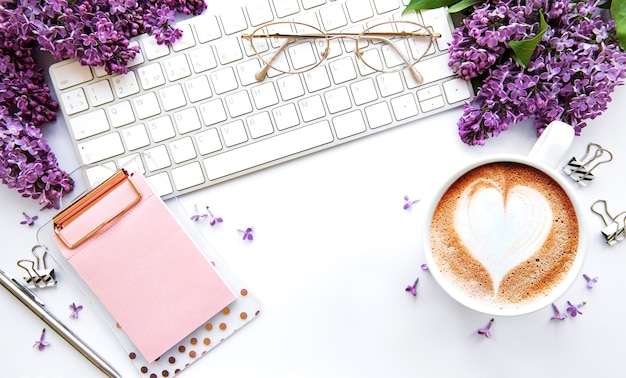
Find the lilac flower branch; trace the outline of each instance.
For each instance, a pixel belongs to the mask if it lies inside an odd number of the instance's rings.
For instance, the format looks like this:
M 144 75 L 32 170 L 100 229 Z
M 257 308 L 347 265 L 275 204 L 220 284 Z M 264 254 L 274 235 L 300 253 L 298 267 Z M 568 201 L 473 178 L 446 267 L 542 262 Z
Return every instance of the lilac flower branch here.
M 181 37 L 182 32 L 172 26 L 174 12 L 198 15 L 207 8 L 204 0 L 7 0 L 0 5 L 0 82 L 0 179 L 3 184 L 15 189 L 24 197 L 39 199 L 44 208 L 56 207 L 56 201 L 73 188 L 73 182 L 69 175 L 59 167 L 55 156 L 41 134 L 40 126 L 55 119 L 58 103 L 52 99 L 49 87 L 45 81 L 42 68 L 36 63 L 34 56 L 35 49 L 48 52 L 56 59 L 76 58 L 84 65 L 104 67 L 107 73 L 126 73 L 128 64 L 139 51 L 139 47 L 130 43 L 130 38 L 143 33 L 155 35 L 158 43 L 171 43 Z
M 610 96 L 616 86 L 623 84 L 626 77 L 626 53 L 620 49 L 616 34 L 614 20 L 604 17 L 605 13 L 597 9 L 595 0 L 586 0 L 575 2 L 569 0 L 541 1 L 528 1 L 498 0 L 475 5 L 471 13 L 453 33 L 453 40 L 449 49 L 449 64 L 458 76 L 467 80 L 480 79 L 480 85 L 473 103 L 467 103 L 458 124 L 460 138 L 466 143 L 472 145 L 483 145 L 488 138 L 497 136 L 510 126 L 532 117 L 538 136 L 552 120 L 561 120 L 572 125 L 579 136 L 587 121 L 601 115 L 611 100 Z M 512 43 L 529 40 L 544 32 L 526 67 L 521 66 L 509 53 Z M 540 9 L 543 9 L 547 28 L 540 27 Z

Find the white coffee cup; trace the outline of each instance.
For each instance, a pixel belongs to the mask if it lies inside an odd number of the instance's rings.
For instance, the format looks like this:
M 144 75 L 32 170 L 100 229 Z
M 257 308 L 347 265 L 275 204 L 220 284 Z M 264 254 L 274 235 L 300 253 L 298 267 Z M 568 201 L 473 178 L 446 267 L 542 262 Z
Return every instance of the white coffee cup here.
M 506 154 L 492 155 L 472 162 L 452 174 L 436 193 L 428 208 L 424 236 L 424 251 L 429 270 L 443 289 L 458 302 L 474 310 L 491 315 L 506 316 L 526 314 L 548 306 L 562 296 L 579 275 L 586 255 L 587 235 L 584 228 L 582 208 L 563 173 L 554 169 L 573 142 L 574 132 L 570 125 L 556 121 L 548 125 L 527 156 Z M 530 176 L 535 169 L 548 176 L 539 173 L 536 180 L 527 180 L 528 185 L 518 183 L 524 175 L 516 172 L 528 171 Z M 490 168 L 495 168 L 494 177 L 486 176 L 470 182 L 468 177 Z M 555 206 L 549 198 L 557 198 L 570 206 Z M 562 207 L 576 216 L 563 216 Z M 556 238 L 564 238 L 567 242 L 558 242 Z M 544 181 L 559 185 L 543 185 Z M 572 227 L 565 227 L 570 221 Z M 561 270 L 561 264 L 568 266 Z

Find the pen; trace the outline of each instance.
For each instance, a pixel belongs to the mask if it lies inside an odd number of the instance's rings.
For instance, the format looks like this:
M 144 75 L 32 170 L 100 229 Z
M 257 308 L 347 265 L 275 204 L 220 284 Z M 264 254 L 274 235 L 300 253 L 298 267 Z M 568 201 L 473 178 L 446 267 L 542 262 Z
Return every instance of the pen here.
M 7 272 L 0 268 L 0 284 L 5 288 L 34 313 L 45 323 L 56 332 L 86 358 L 91 362 L 108 377 L 113 378 L 123 378 L 112 367 L 55 317 L 44 308 L 44 304 L 33 292 Z

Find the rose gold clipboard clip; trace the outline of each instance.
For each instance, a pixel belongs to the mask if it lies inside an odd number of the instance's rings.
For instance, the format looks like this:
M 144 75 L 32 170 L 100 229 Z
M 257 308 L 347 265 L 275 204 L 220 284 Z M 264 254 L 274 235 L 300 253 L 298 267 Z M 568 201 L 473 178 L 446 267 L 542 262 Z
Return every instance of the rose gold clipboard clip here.
M 76 248 L 105 226 L 140 202 L 142 195 L 139 189 L 130 178 L 130 174 L 124 169 L 120 169 L 118 172 L 74 202 L 74 203 L 53 218 L 53 222 L 54 232 L 67 248 L 72 249 Z M 85 234 L 78 240 L 74 242 L 68 241 L 62 234 L 63 228 L 75 220 L 92 206 L 105 196 L 125 182 L 129 182 L 137 197 L 127 205 Z

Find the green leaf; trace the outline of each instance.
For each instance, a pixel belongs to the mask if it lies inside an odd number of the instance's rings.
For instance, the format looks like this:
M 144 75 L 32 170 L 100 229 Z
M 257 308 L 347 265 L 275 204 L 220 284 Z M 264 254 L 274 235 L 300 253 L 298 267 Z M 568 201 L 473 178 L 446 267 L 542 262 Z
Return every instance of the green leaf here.
M 466 9 L 476 4 L 481 3 L 485 0 L 461 0 L 455 4 L 450 6 L 448 10 L 449 13 L 456 13 Z
M 512 41 L 509 43 L 511 48 L 513 51 L 513 59 L 519 64 L 525 67 L 527 66 L 537 46 L 540 42 L 548 27 L 548 26 L 543 15 L 543 11 L 541 10 L 539 11 L 540 17 L 540 29 L 538 33 L 533 38 L 525 40 L 517 41 Z
M 403 12 L 404 13 L 411 10 L 432 9 L 451 5 L 460 1 L 461 0 L 411 0 Z
M 622 50 L 626 50 L 626 1 L 614 1 L 611 5 L 610 11 L 615 23 L 615 27 L 620 46 L 621 46 Z

